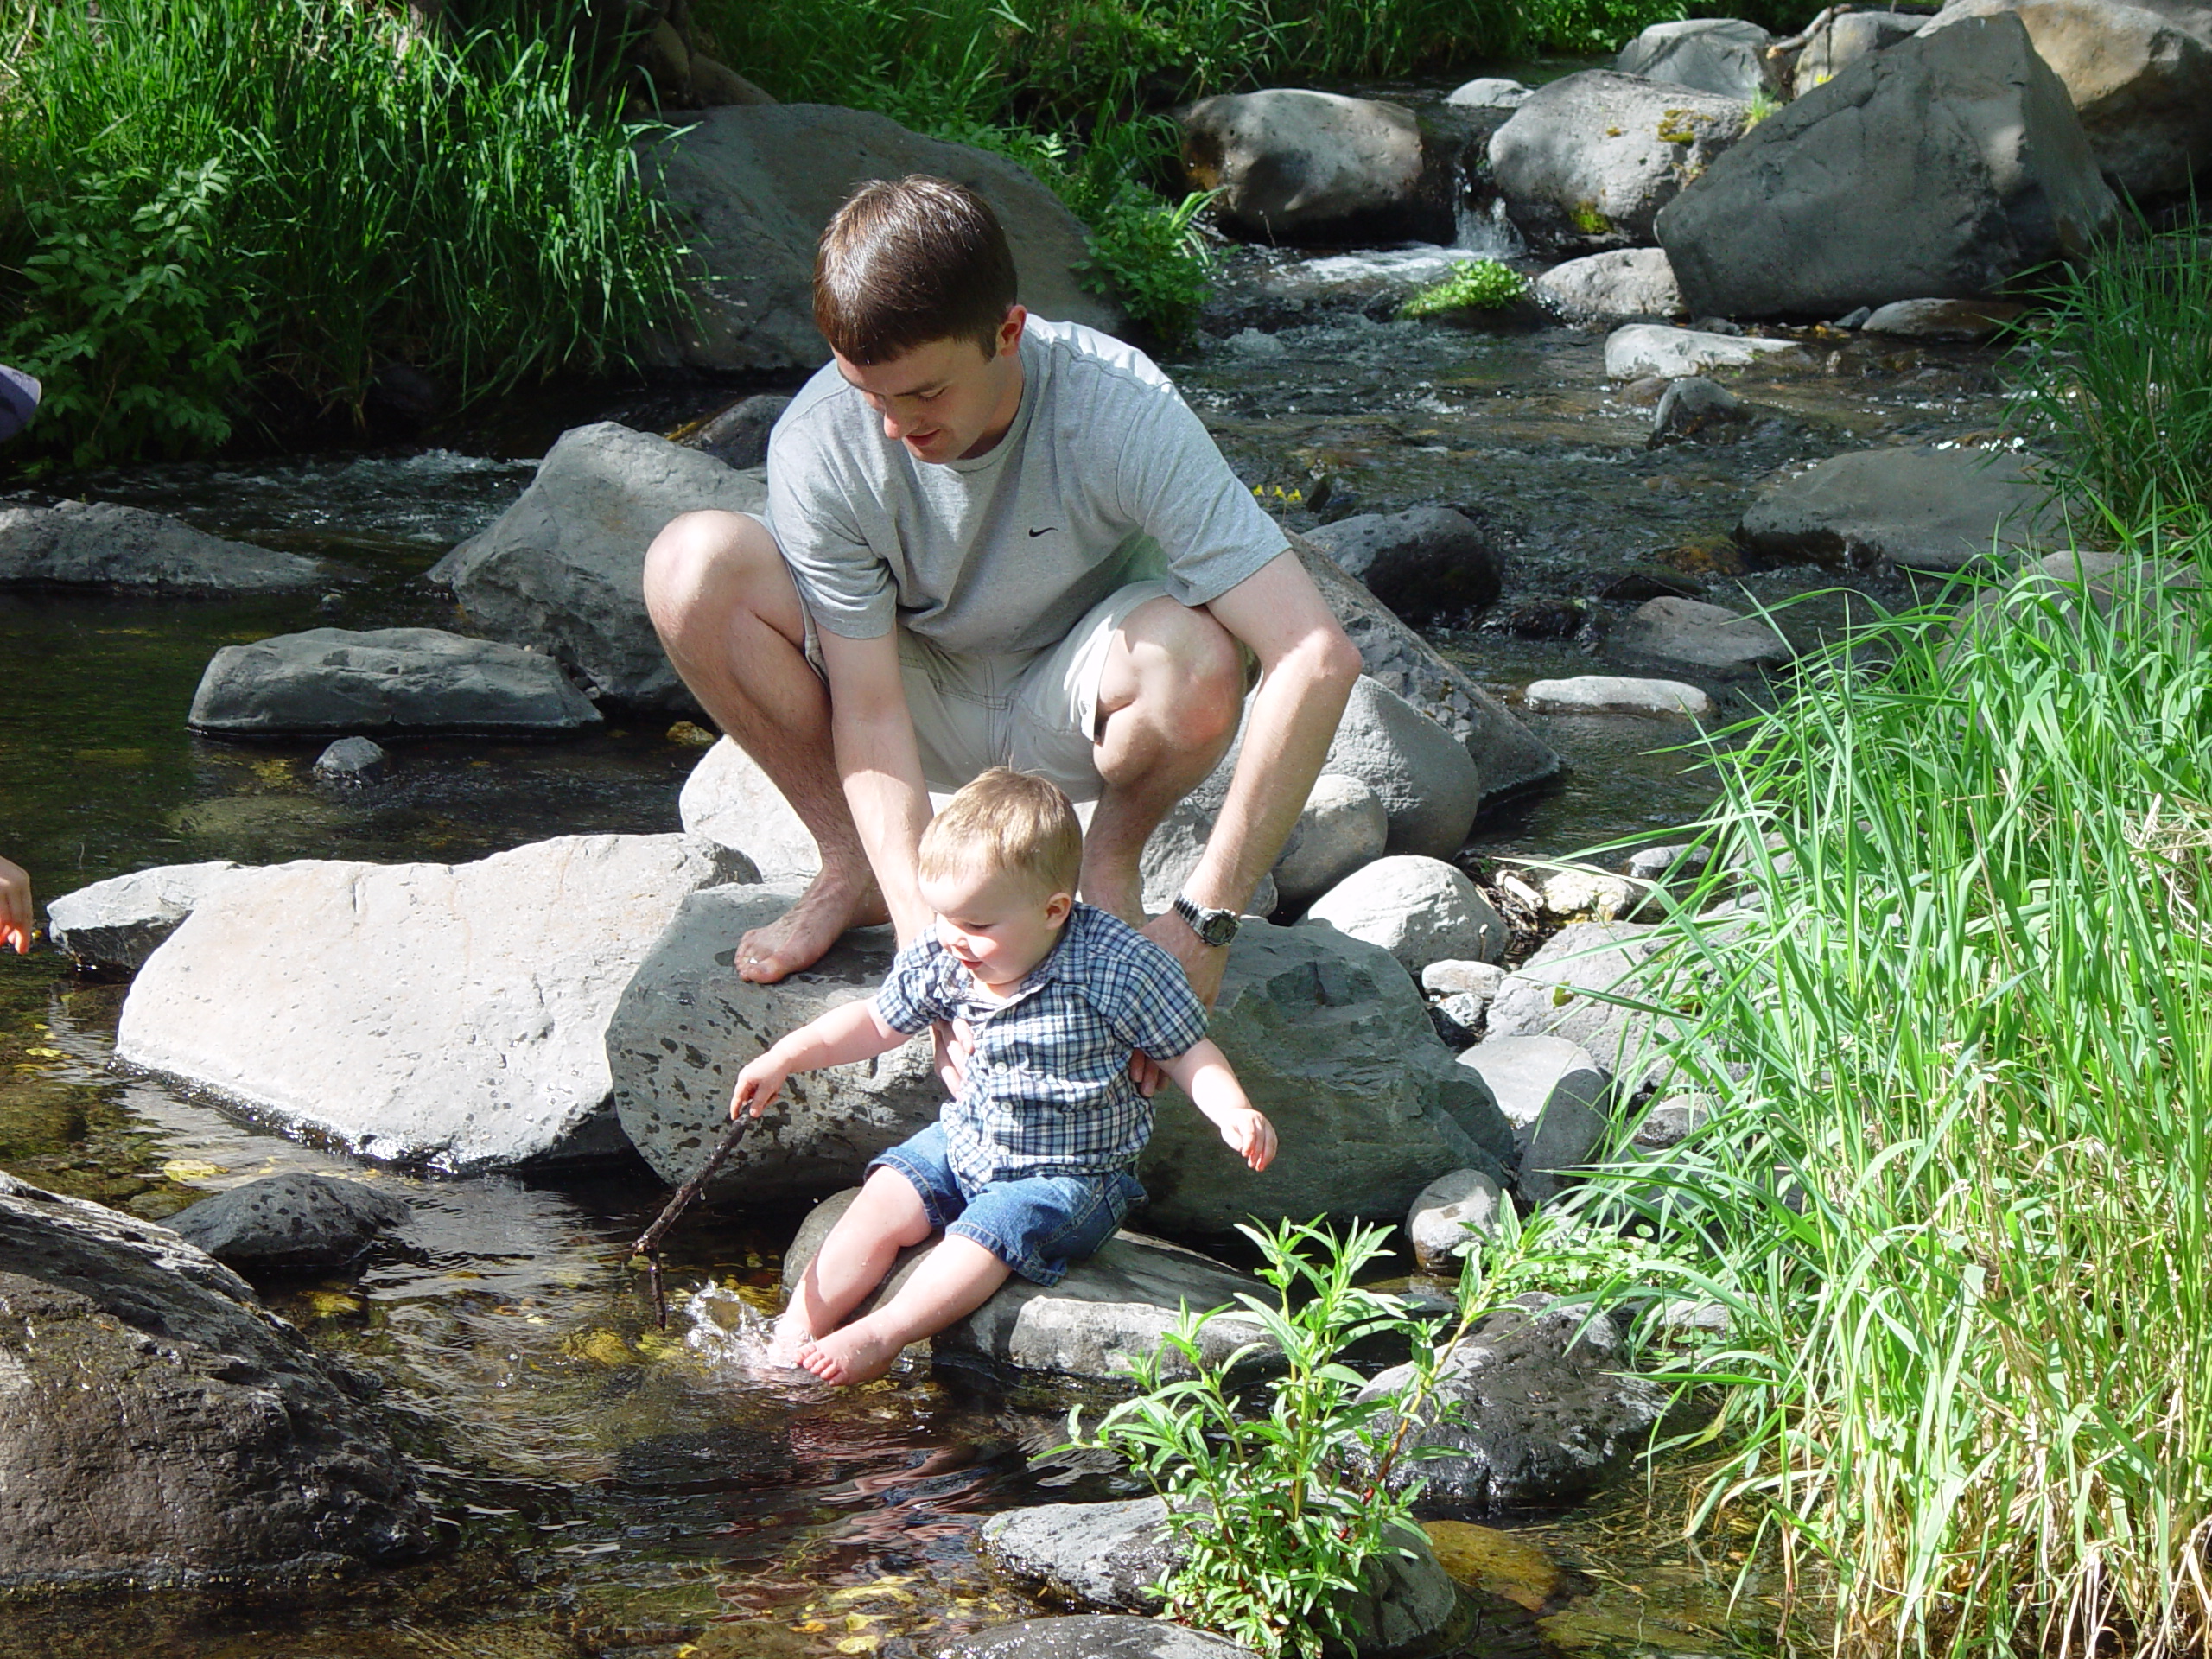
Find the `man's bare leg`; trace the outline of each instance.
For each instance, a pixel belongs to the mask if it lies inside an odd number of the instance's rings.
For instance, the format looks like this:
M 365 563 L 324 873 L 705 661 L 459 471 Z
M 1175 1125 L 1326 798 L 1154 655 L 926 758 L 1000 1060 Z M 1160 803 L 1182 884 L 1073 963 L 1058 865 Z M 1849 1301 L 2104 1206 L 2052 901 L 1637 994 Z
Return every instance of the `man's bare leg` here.
M 674 666 L 711 718 L 760 765 L 813 836 L 822 858 L 821 870 L 801 899 L 779 920 L 747 933 L 737 947 L 737 972 L 746 980 L 771 983 L 814 963 L 848 928 L 887 921 L 888 915 L 861 846 L 835 767 L 827 688 L 804 657 L 804 613 L 787 568 L 766 528 L 747 515 L 719 510 L 681 514 L 656 537 L 646 556 L 644 582 L 649 613 Z
M 1172 808 L 1213 769 L 1233 740 L 1243 703 L 1243 664 L 1234 639 L 1208 614 L 1162 596 L 1137 607 L 1116 633 L 1102 677 L 1095 760 L 1106 785 L 1085 836 L 1081 880 L 1084 898 L 1136 926 L 1145 922 L 1139 857 L 1148 836 Z
M 809 1264 L 778 1323 L 770 1357 L 785 1364 L 796 1363 L 804 1344 L 836 1329 L 880 1283 L 901 1249 L 925 1240 L 932 1230 L 923 1201 L 910 1181 L 895 1169 L 880 1166 L 868 1177 L 861 1192 L 837 1221 Z
M 949 1234 L 935 1248 L 888 1304 L 860 1319 L 815 1338 L 799 1350 L 799 1365 L 825 1381 L 844 1386 L 868 1382 L 885 1374 L 907 1344 L 941 1332 L 983 1305 L 1010 1274 L 1007 1264 L 972 1239 Z

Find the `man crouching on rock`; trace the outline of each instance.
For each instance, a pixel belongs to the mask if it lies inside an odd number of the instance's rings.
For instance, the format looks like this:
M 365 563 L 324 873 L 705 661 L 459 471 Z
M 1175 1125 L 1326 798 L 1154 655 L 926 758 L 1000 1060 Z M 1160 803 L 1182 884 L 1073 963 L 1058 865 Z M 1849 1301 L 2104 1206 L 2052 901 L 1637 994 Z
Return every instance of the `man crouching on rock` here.
M 669 657 L 709 715 L 760 765 L 814 836 L 823 868 L 791 911 L 740 942 L 741 976 L 771 982 L 812 965 L 848 927 L 892 921 L 902 948 L 924 937 L 931 919 L 917 887 L 916 857 L 931 799 L 1002 763 L 1049 778 L 1074 799 L 1096 801 L 1080 866 L 1081 896 L 1142 930 L 1179 961 L 1206 1005 L 1217 996 L 1235 923 L 1302 810 L 1362 664 L 1309 576 L 1159 369 L 1140 352 L 1084 327 L 1033 319 L 1016 302 L 1013 256 L 992 209 L 960 185 L 918 175 L 860 187 L 822 235 L 814 279 L 815 319 L 835 353 L 779 420 L 770 442 L 766 520 L 719 510 L 686 513 L 665 526 L 647 553 L 645 595 Z M 1224 754 L 1236 731 L 1249 654 L 1260 675 L 1240 758 L 1206 850 L 1168 915 L 1144 917 L 1138 855 L 1154 827 Z
M 779 1320 L 770 1357 L 839 1384 L 868 1382 L 887 1371 L 905 1345 L 944 1330 L 982 1306 L 1013 1272 L 1049 1287 L 1111 1236 L 1142 1192 L 1133 1172 L 1152 1130 L 1153 1109 L 1129 1071 L 1133 1052 L 1158 1063 L 1254 1170 L 1265 1170 L 1276 1151 L 1274 1129 L 1247 1099 L 1220 1048 L 1205 1037 L 1207 1016 L 1173 959 L 1117 918 L 1074 899 L 1084 836 L 1068 798 L 1046 779 L 995 767 L 959 791 L 922 833 L 917 865 L 919 890 L 935 925 L 900 953 L 873 1000 L 843 1005 L 779 1040 L 740 1072 L 730 1111 L 759 1116 L 790 1075 L 885 1054 L 932 1023 L 958 1023 L 974 1035 L 960 1087 L 937 1122 L 871 1161 L 864 1186 L 824 1239 Z M 844 1323 L 889 1272 L 900 1250 L 943 1231 L 944 1238 L 893 1297 L 863 1318 Z

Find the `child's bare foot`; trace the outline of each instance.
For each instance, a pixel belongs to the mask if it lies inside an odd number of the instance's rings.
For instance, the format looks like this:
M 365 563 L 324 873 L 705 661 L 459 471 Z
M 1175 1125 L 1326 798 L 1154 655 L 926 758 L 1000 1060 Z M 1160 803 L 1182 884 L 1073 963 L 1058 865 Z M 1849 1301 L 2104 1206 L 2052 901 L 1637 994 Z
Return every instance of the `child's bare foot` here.
M 865 1319 L 809 1342 L 799 1350 L 798 1365 L 826 1382 L 842 1387 L 874 1381 L 888 1372 L 902 1349 L 893 1338 L 871 1331 Z
M 798 1305 L 795 1303 L 786 1308 L 775 1322 L 765 1357 L 769 1363 L 789 1369 L 800 1369 L 800 1351 L 814 1338 Z

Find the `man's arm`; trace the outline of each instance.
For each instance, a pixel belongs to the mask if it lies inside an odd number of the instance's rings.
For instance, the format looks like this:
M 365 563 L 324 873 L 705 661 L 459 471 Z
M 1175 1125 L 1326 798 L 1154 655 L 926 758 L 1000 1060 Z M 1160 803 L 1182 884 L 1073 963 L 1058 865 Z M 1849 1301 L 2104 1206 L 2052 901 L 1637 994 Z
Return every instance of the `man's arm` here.
M 921 936 L 932 919 L 917 888 L 916 866 L 919 838 L 931 812 L 900 673 L 896 631 L 874 639 L 849 639 L 824 630 L 818 636 L 830 689 L 831 730 L 838 772 L 859 836 L 885 899 L 902 949 Z
M 1262 671 L 1227 796 L 1200 861 L 1182 889 L 1199 907 L 1243 910 L 1281 852 L 1313 789 L 1363 662 L 1294 551 L 1288 550 L 1206 607 L 1217 620 L 1257 656 Z M 1145 932 L 1178 958 L 1200 997 L 1210 1007 L 1218 994 L 1228 951 L 1205 946 L 1182 919 L 1171 912 L 1149 923 Z

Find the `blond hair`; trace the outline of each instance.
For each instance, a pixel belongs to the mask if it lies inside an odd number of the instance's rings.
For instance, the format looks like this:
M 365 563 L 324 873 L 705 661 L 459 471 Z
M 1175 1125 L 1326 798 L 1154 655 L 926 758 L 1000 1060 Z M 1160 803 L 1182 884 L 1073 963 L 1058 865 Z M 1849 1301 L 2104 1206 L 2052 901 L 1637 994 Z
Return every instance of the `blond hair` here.
M 1074 894 L 1081 872 L 1082 829 L 1069 798 L 1048 779 L 996 766 L 982 773 L 955 794 L 925 827 L 919 845 L 918 875 L 931 880 L 982 873 L 1013 872 L 1027 879 L 1040 899 L 1059 892 Z

